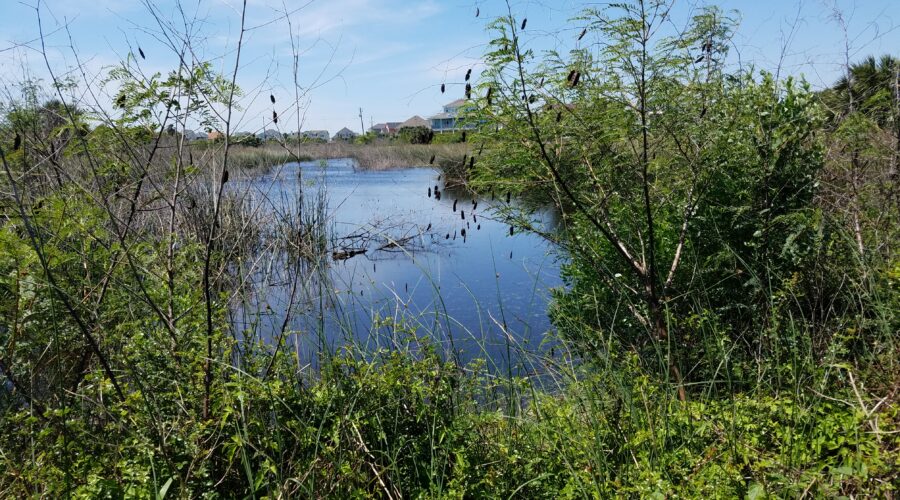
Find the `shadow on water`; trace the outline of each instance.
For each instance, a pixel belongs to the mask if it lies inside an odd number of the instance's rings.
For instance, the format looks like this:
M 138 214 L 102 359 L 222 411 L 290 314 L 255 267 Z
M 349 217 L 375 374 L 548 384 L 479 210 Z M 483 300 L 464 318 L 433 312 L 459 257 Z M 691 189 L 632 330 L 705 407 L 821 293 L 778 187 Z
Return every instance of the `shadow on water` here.
M 272 341 L 282 335 L 303 361 L 314 364 L 321 353 L 333 352 L 348 342 L 371 349 L 407 347 L 425 336 L 462 362 L 484 357 L 498 371 L 526 363 L 517 353 L 541 351 L 551 325 L 546 314 L 550 288 L 561 286 L 559 263 L 549 243 L 532 233 L 510 230 L 510 224 L 500 212 L 505 200 L 475 199 L 461 190 L 445 189 L 436 170 L 424 168 L 371 171 L 355 169 L 350 159 L 287 165 L 235 186 L 249 190 L 252 203 L 272 221 L 265 231 L 263 250 L 257 259 L 245 291 L 233 308 L 233 323 L 246 339 Z M 550 212 L 535 214 L 534 226 L 550 228 L 556 223 Z M 321 232 L 313 237 L 306 233 L 315 230 Z

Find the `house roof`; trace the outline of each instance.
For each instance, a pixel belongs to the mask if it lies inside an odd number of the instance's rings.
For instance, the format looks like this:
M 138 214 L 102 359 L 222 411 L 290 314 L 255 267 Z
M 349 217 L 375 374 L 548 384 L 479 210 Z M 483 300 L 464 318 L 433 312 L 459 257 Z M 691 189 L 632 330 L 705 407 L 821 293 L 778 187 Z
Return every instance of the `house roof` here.
M 429 117 L 430 120 L 441 119 L 453 119 L 457 118 L 456 114 L 446 113 L 447 112 L 442 112 L 435 115 Z
M 430 122 L 417 115 L 416 115 L 399 124 L 399 128 L 426 127 L 426 128 L 430 127 Z
M 345 126 L 334 135 L 346 135 L 348 134 L 356 136 L 357 134 Z
M 457 108 L 462 106 L 466 104 L 468 100 L 464 99 L 457 99 L 445 105 L 444 107 L 453 108 Z

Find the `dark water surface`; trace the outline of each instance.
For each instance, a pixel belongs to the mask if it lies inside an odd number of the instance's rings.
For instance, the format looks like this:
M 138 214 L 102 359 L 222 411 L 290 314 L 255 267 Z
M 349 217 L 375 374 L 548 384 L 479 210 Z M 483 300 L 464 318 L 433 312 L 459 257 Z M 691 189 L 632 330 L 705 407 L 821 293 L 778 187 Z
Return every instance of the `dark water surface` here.
M 256 203 L 270 211 L 296 210 L 299 187 L 307 200 L 326 189 L 330 236 L 329 250 L 366 249 L 366 253 L 335 261 L 330 254 L 321 266 L 299 272 L 303 284 L 296 293 L 286 337 L 302 359 L 313 360 L 323 345 L 333 349 L 351 341 L 371 347 L 388 347 L 409 341 L 408 331 L 431 339 L 464 360 L 486 356 L 499 366 L 510 363 L 510 353 L 519 348 L 537 351 L 551 326 L 546 312 L 550 288 L 561 286 L 559 264 L 549 242 L 516 228 L 510 236 L 510 223 L 495 209 L 505 205 L 506 193 L 497 193 L 497 200 L 471 198 L 445 190 L 437 170 L 422 168 L 379 171 L 356 170 L 350 160 L 333 160 L 323 163 L 287 164 L 248 182 Z M 257 272 L 252 298 L 236 308 L 235 323 L 268 339 L 280 333 L 290 299 L 289 259 L 277 258 Z M 537 214 L 536 224 L 552 227 L 552 214 Z M 442 191 L 440 201 L 434 195 L 435 185 Z M 409 328 L 399 330 L 393 326 L 401 323 Z

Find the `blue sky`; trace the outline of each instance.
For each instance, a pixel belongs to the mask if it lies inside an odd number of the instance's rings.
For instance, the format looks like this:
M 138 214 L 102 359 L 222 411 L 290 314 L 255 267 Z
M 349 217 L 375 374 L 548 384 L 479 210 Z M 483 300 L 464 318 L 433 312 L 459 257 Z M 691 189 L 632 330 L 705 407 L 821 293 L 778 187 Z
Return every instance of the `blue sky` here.
M 277 96 L 282 130 L 294 130 L 299 117 L 303 129 L 326 129 L 333 133 L 344 126 L 360 130 L 359 107 L 366 127 L 373 122 L 402 121 L 415 114 L 426 117 L 463 94 L 462 82 L 465 71 L 474 66 L 476 75 L 482 51 L 490 37 L 485 28 L 490 19 L 505 13 L 506 2 L 487 0 L 248 0 L 247 26 L 254 27 L 246 33 L 238 82 L 245 91 L 237 129 L 255 131 L 265 126 L 271 115 L 270 92 Z M 782 74 L 803 75 L 817 88 L 831 83 L 839 76 L 844 58 L 844 34 L 833 16 L 836 7 L 844 14 L 852 60 L 869 54 L 900 53 L 900 0 L 732 0 L 710 1 L 676 0 L 675 16 L 684 17 L 700 5 L 711 3 L 739 11 L 740 23 L 735 43 L 741 62 L 772 71 L 780 65 Z M 41 12 L 51 65 L 60 73 L 74 65 L 75 57 L 69 46 L 69 33 L 90 76 L 101 75 L 138 44 L 148 56 L 141 64 L 145 72 L 168 71 L 176 62 L 157 38 L 159 31 L 146 5 L 151 3 L 164 20 L 181 19 L 176 0 L 40 0 Z M 0 79 L 5 85 L 20 79 L 25 71 L 46 78 L 38 43 L 37 0 L 0 0 Z M 188 17 L 197 20 L 192 29 L 202 41 L 195 46 L 198 57 L 212 60 L 218 69 L 230 74 L 234 67 L 234 50 L 239 30 L 241 0 L 179 0 Z M 526 41 L 538 48 L 570 48 L 579 30 L 566 22 L 589 2 L 565 0 L 512 1 L 516 18 L 527 17 Z M 299 50 L 299 82 L 305 92 L 299 108 L 288 105 L 293 99 L 291 32 Z M 440 84 L 448 83 L 447 94 L 440 94 Z M 284 16 L 285 8 L 290 12 L 290 28 Z

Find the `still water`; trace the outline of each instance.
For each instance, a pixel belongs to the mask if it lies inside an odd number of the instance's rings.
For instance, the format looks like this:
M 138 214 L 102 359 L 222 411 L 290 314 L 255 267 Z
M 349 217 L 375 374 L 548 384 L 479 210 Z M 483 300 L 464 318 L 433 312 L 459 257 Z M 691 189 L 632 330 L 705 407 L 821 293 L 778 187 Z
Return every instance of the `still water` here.
M 261 210 L 277 213 L 296 209 L 299 188 L 307 200 L 324 190 L 327 202 L 329 254 L 315 270 L 306 269 L 294 275 L 283 271 L 291 266 L 283 259 L 275 259 L 255 272 L 253 297 L 236 307 L 234 324 L 268 339 L 278 336 L 284 326 L 287 309 L 292 309 L 284 336 L 301 357 L 312 362 L 323 347 L 333 351 L 350 341 L 371 348 L 396 346 L 409 340 L 408 332 L 427 337 L 447 353 L 466 361 L 481 356 L 501 367 L 513 362 L 511 351 L 540 351 L 551 325 L 546 312 L 551 288 L 561 286 L 558 257 L 545 239 L 512 226 L 502 211 L 506 206 L 506 192 L 478 199 L 445 189 L 438 170 L 423 168 L 376 171 L 356 169 L 351 159 L 283 165 L 243 183 Z M 551 213 L 538 213 L 532 223 L 550 229 L 554 223 Z M 291 299 L 292 281 L 300 275 L 302 284 Z M 348 258 L 349 250 L 366 251 Z

